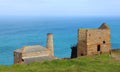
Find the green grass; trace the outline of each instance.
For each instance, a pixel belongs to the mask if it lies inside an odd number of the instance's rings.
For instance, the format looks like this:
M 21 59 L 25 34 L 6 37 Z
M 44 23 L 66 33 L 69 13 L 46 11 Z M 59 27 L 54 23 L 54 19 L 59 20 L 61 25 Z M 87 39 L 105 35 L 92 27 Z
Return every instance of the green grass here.
M 0 72 L 120 72 L 120 62 L 118 62 L 115 60 L 111 58 L 112 57 L 107 54 L 103 54 L 101 55 L 91 56 L 81 57 L 76 59 L 66 60 L 55 60 L 51 61 L 37 62 L 32 63 L 28 64 L 15 64 L 8 66 L 1 65 L 0 68 Z

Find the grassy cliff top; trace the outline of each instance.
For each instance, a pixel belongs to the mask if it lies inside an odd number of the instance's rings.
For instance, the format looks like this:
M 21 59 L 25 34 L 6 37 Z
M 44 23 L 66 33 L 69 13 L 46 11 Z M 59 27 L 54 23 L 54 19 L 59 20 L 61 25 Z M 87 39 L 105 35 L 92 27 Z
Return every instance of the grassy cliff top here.
M 118 61 L 117 61 L 109 55 L 107 54 L 103 54 L 101 55 L 91 56 L 87 56 L 74 59 L 68 60 L 55 60 L 51 61 L 37 62 L 32 63 L 28 64 L 15 64 L 8 66 L 1 65 L 0 68 L 0 72 L 102 72 L 100 71 L 105 72 L 120 72 L 120 62 Z

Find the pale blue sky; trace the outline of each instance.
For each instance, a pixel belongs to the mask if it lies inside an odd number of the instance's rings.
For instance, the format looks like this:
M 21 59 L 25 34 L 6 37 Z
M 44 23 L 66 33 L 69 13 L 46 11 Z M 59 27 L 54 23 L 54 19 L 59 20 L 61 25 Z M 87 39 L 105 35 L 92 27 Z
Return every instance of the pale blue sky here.
M 12 15 L 19 16 L 23 15 L 32 16 L 97 16 L 95 15 L 100 16 L 120 16 L 120 0 L 0 0 L 0 15 Z

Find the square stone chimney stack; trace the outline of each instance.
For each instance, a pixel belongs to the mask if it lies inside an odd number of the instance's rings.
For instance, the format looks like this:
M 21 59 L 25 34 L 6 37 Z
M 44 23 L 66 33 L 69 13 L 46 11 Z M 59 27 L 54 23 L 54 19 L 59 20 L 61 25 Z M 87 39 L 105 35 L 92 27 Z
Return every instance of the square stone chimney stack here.
M 54 49 L 53 38 L 53 34 L 52 33 L 48 33 L 47 36 L 47 43 L 46 48 L 50 49 L 51 52 L 51 56 L 54 56 Z

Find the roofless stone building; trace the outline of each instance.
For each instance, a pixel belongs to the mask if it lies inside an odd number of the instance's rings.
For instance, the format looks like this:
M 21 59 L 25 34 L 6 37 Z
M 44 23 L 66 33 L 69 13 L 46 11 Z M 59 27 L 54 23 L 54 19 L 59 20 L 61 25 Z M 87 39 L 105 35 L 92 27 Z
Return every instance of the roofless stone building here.
M 47 36 L 47 42 L 46 47 L 44 47 L 40 45 L 26 46 L 23 47 L 19 49 L 16 49 L 14 52 L 14 61 L 15 65 L 17 63 L 28 63 L 36 61 L 49 60 L 51 60 L 55 58 L 54 55 L 53 39 L 53 35 L 50 33 L 48 33 Z
M 71 58 L 76 58 L 76 57 L 89 55 L 100 54 L 106 52 L 110 52 L 111 48 L 110 35 L 110 30 L 109 26 L 105 23 L 104 23 L 98 28 L 88 28 L 90 29 L 86 28 L 82 28 L 78 29 L 78 41 L 77 45 L 72 47 L 72 51 Z

